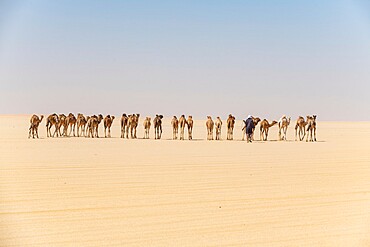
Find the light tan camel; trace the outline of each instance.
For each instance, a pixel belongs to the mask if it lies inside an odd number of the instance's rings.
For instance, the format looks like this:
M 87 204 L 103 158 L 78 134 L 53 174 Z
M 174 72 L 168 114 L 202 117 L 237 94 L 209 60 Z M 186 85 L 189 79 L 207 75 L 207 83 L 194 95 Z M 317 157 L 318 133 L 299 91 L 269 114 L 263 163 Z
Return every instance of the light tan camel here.
M 139 120 L 140 114 L 133 114 L 128 116 L 128 124 L 131 135 L 131 138 L 136 139 L 137 137 L 137 128 Z
M 311 141 L 311 142 L 315 141 L 316 143 L 316 120 L 317 116 L 316 115 L 312 115 L 314 116 L 308 118 L 307 121 L 307 133 L 306 142 Z
M 265 119 L 261 121 L 260 126 L 260 140 L 263 141 L 261 140 L 267 141 L 269 129 L 270 128 L 278 123 L 277 121 L 272 121 L 271 125 L 268 121 L 268 120 Z
M 68 135 L 68 136 L 72 136 L 71 135 L 73 129 L 73 136 L 75 136 L 75 129 L 77 121 L 76 116 L 75 118 L 74 114 L 70 113 L 69 114 L 66 119 L 67 127 L 68 129 L 68 125 L 70 127 L 70 131 Z
M 206 126 L 207 128 L 207 140 L 213 140 L 213 135 L 214 123 L 211 116 L 207 116 Z
M 188 131 L 188 139 L 191 140 L 192 140 L 192 135 L 193 125 L 193 121 L 192 116 L 188 116 L 187 122 L 185 123 L 187 123 Z
M 151 117 L 146 117 L 146 119 L 145 119 L 143 124 L 144 126 L 145 131 L 144 135 L 144 139 L 149 139 L 149 135 L 151 124 Z
M 279 140 L 287 140 L 286 137 L 287 137 L 286 135 L 288 127 L 291 121 L 291 117 L 287 118 L 284 114 L 279 120 L 278 122 L 279 132 Z
M 40 115 L 40 119 L 37 115 L 33 115 L 30 120 L 29 136 L 27 137 L 30 138 L 31 136 L 31 131 L 32 133 L 32 137 L 35 138 L 35 134 L 37 138 L 39 138 L 38 133 L 38 129 L 39 125 L 43 119 L 44 116 L 42 115 Z
M 254 117 L 252 116 L 253 121 L 254 125 L 253 131 L 251 139 L 252 140 L 254 141 L 254 131 L 256 127 L 261 120 L 259 117 Z M 246 127 L 245 120 L 243 120 L 244 127 L 242 129 L 243 135 L 242 139 L 244 142 L 244 139 L 246 135 Z
M 87 122 L 87 121 L 83 114 L 79 113 L 78 113 L 76 121 L 77 129 L 77 137 L 81 136 L 80 135 L 80 127 L 81 129 L 81 135 L 86 136 L 85 130 Z
M 129 130 L 128 120 L 128 116 L 124 113 L 124 115 L 123 113 L 120 121 L 121 125 L 121 138 L 125 138 L 125 134 L 126 134 L 126 138 L 128 138 Z
M 295 141 L 297 141 L 297 133 L 298 131 L 298 136 L 300 141 L 304 140 L 305 134 L 306 134 L 305 127 L 307 125 L 309 116 L 307 116 L 307 121 L 305 121 L 304 117 L 300 116 L 299 116 L 296 122 L 295 129 Z
M 63 114 L 59 114 L 59 121 L 57 127 L 58 125 L 58 130 L 59 134 L 62 138 L 62 136 L 67 136 L 67 131 L 68 125 L 67 120 L 67 116 Z M 63 131 L 62 129 L 63 126 Z
M 59 117 L 56 113 L 49 115 L 46 120 L 46 123 L 47 137 L 54 137 L 56 133 L 57 137 L 58 137 L 58 133 Z M 53 135 L 51 133 L 51 129 L 53 125 L 55 128 Z
M 88 133 L 88 137 L 90 137 L 95 138 L 93 137 L 99 138 L 98 132 L 99 126 L 99 125 L 103 119 L 103 117 L 100 113 L 98 116 L 94 115 L 90 117 L 89 116 L 87 121 Z
M 227 140 L 233 140 L 233 131 L 235 123 L 235 117 L 231 114 L 229 114 L 227 121 Z
M 176 140 L 177 138 L 179 125 L 179 121 L 176 116 L 173 116 L 172 121 L 171 119 L 171 124 L 173 131 L 173 140 Z
M 162 131 L 162 120 L 163 116 L 161 115 L 156 115 L 156 116 L 153 121 L 153 123 L 155 131 L 155 139 L 161 139 Z
M 115 118 L 114 116 L 107 115 L 104 119 L 104 129 L 105 137 L 112 137 L 111 136 L 111 127 L 113 122 Z M 106 131 L 108 128 L 108 136 L 107 136 Z
M 221 121 L 220 117 L 217 117 L 214 123 L 215 129 L 215 134 L 216 134 L 215 138 L 216 140 L 220 140 L 221 133 L 222 123 L 222 119 Z
M 180 120 L 179 118 L 180 134 L 180 140 L 184 140 L 184 130 L 187 123 L 185 116 L 186 115 L 181 115 Z

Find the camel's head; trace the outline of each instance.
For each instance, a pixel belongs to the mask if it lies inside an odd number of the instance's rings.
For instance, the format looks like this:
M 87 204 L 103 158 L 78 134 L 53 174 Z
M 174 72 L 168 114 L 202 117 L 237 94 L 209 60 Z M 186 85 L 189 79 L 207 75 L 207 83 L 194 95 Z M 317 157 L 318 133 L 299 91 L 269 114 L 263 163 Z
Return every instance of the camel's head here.
M 146 117 L 146 120 L 150 122 L 151 121 L 151 117 Z
M 161 115 L 157 116 L 161 119 L 163 119 L 163 115 Z
M 185 118 L 185 115 L 181 115 L 182 118 Z
M 101 114 L 98 115 L 98 119 L 99 123 L 103 118 L 103 115 Z
M 211 116 L 207 116 L 207 119 L 211 119 Z
M 174 117 L 172 118 L 176 120 L 178 118 L 176 116 L 172 116 Z
M 278 122 L 274 120 L 274 122 L 273 120 L 271 124 L 274 125 L 278 123 Z
M 191 114 L 189 117 L 188 115 L 188 119 L 192 119 L 192 118 Z
M 313 115 L 313 119 L 316 120 L 317 116 L 318 115 Z
M 40 122 L 43 120 L 44 116 L 45 115 L 40 115 Z
M 123 113 L 122 116 L 123 117 L 127 117 L 127 114 Z
M 115 116 L 111 116 L 112 120 L 112 122 L 115 118 Z
M 136 114 L 136 117 L 139 118 L 140 116 L 140 114 Z

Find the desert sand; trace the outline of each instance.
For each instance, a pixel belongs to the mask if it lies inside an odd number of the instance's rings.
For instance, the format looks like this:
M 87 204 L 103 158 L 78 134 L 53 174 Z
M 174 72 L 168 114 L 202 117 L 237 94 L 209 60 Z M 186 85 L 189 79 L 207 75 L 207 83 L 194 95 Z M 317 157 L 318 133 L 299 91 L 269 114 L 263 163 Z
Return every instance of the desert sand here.
M 151 129 L 150 140 L 134 140 L 120 139 L 119 120 L 115 120 L 112 129 L 112 138 L 89 139 L 85 138 L 46 138 L 45 119 L 40 126 L 40 139 L 27 139 L 28 134 L 29 116 L 0 116 L 0 246 L 215 246 L 370 246 L 370 122 L 318 122 L 317 143 L 294 142 L 294 123 L 288 130 L 288 142 L 277 141 L 277 126 L 271 128 L 268 142 L 245 143 L 241 141 L 241 121 L 236 122 L 235 141 L 226 141 L 226 127 L 222 128 L 222 141 L 206 141 L 206 131 L 204 120 L 195 121 L 194 141 L 171 141 L 170 119 L 164 119 L 163 140 L 153 140 L 155 130 Z M 138 137 L 142 138 L 144 134 L 141 116 Z M 259 140 L 259 129 L 254 137 Z M 105 136 L 102 127 L 99 136 Z

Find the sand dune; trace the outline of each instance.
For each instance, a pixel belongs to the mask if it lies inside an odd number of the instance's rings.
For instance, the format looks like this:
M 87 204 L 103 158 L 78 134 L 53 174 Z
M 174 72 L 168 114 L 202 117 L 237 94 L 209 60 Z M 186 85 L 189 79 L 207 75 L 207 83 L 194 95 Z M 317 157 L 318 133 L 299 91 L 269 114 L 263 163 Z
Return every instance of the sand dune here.
M 171 141 L 170 119 L 165 119 L 163 140 L 124 140 L 119 138 L 119 121 L 115 120 L 111 139 L 65 138 L 46 138 L 45 121 L 41 123 L 40 140 L 27 139 L 29 116 L 0 116 L 0 246 L 329 246 L 370 246 L 370 123 L 318 122 L 318 143 L 294 142 L 294 128 L 290 125 L 287 142 L 277 142 L 277 127 L 272 127 L 269 137 L 273 141 L 248 143 L 241 141 L 240 121 L 236 123 L 235 141 L 206 141 L 206 132 L 204 121 L 195 121 L 194 141 Z M 142 118 L 137 136 L 143 137 Z M 226 131 L 223 127 L 222 137 L 226 140 Z M 255 138 L 259 140 L 259 130 Z M 100 129 L 101 137 L 105 133 Z M 151 129 L 151 138 L 155 137 Z

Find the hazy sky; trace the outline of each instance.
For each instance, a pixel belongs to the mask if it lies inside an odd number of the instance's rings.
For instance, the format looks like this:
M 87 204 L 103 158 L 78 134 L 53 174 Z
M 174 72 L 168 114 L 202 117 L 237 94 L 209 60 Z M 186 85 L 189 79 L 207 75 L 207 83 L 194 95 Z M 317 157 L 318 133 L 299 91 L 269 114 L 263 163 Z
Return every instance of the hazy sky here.
M 0 0 L 0 114 L 72 112 L 115 114 L 138 112 L 145 116 L 160 113 L 168 116 L 183 114 L 191 114 L 196 117 L 204 117 L 209 114 L 225 117 L 230 112 L 239 118 L 252 114 L 270 119 L 286 114 L 295 118 L 299 115 L 318 114 L 318 120 L 370 120 L 370 1 L 353 0 L 267 1 L 133 1 L 28 1 Z

